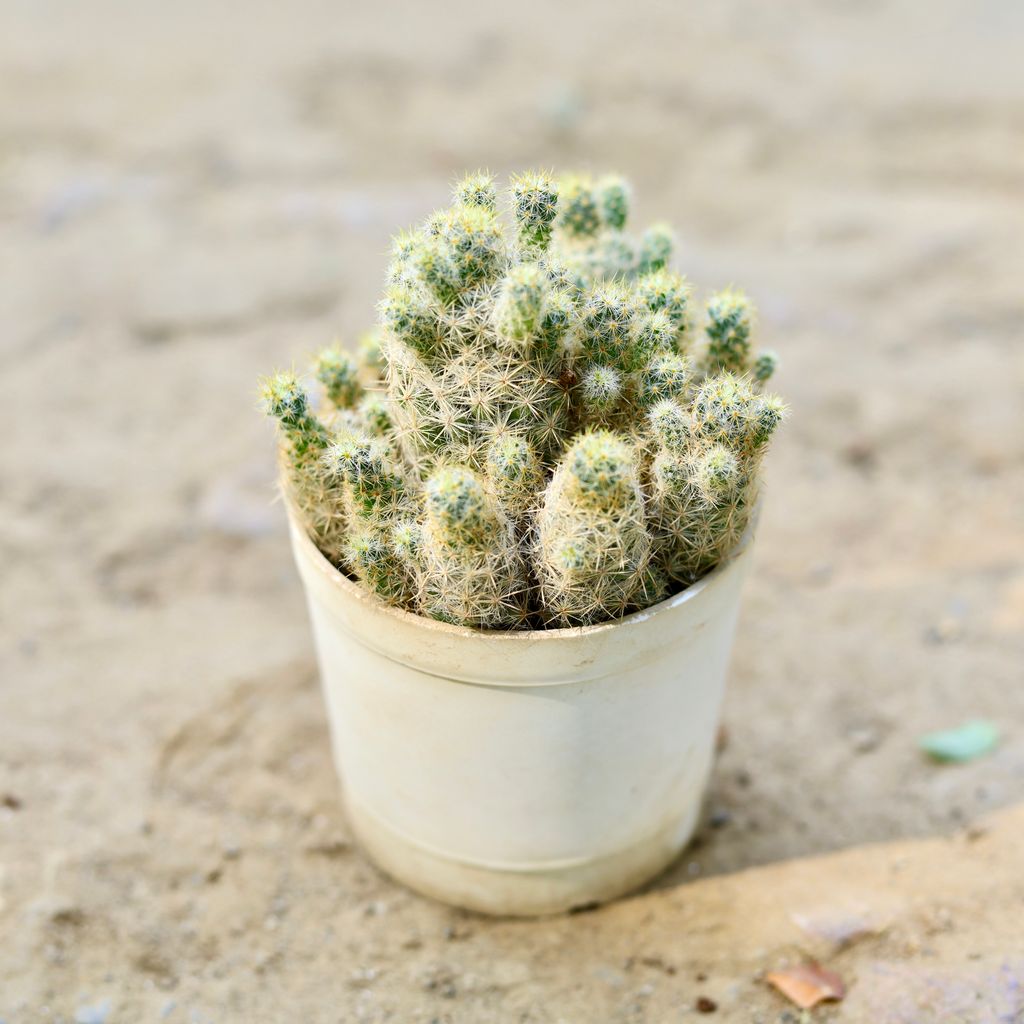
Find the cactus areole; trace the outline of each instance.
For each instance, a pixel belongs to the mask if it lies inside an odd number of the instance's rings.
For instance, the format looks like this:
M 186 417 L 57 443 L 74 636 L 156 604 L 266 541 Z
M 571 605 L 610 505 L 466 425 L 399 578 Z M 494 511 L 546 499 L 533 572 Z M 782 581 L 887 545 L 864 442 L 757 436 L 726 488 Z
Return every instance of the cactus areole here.
M 305 385 L 290 372 L 263 381 L 264 406 L 279 424 L 284 485 L 292 507 L 323 556 L 389 604 L 449 623 L 489 630 L 543 629 L 600 624 L 651 606 L 695 582 L 730 555 L 747 528 L 758 494 L 761 461 L 786 408 L 763 388 L 777 365 L 775 353 L 754 349 L 752 303 L 733 287 L 709 296 L 698 310 L 689 281 L 672 267 L 673 233 L 660 223 L 634 235 L 627 230 L 631 191 L 620 177 L 552 176 L 532 171 L 513 178 L 503 194 L 489 174 L 471 174 L 453 188 L 453 204 L 394 240 L 377 328 L 363 340 L 355 357 L 336 346 L 319 353 L 314 371 L 323 393 L 317 410 Z

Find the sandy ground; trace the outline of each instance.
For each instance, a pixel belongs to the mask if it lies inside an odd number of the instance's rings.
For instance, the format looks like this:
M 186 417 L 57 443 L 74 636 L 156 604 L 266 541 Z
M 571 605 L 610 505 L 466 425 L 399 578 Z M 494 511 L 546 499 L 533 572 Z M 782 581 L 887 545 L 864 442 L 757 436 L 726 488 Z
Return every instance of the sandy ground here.
M 485 16 L 478 5 L 198 4 L 67 4 L 25 0 L 0 7 L 0 354 L 3 386 L 0 490 L 0 1022 L 35 1022 L 685 1021 L 703 994 L 721 1021 L 800 1021 L 759 978 L 788 958 L 819 954 L 845 975 L 850 996 L 814 1019 L 882 1022 L 1024 1020 L 1024 820 L 1019 809 L 973 824 L 1024 795 L 1024 292 L 1024 69 L 1024 8 L 1010 0 L 934 2 L 553 5 L 528 0 Z M 487 922 L 417 899 L 379 875 L 353 847 L 337 799 L 302 598 L 273 491 L 272 434 L 256 410 L 254 377 L 338 335 L 350 340 L 371 319 L 389 233 L 440 204 L 453 173 L 483 164 L 501 172 L 535 164 L 620 169 L 637 183 L 641 217 L 669 216 L 681 233 L 683 268 L 706 287 L 741 282 L 761 304 L 761 336 L 786 358 L 778 383 L 795 409 L 770 465 L 768 503 L 734 660 L 723 750 L 698 843 L 648 893 L 597 912 L 535 923 Z M 997 753 L 964 767 L 935 767 L 915 749 L 920 733 L 987 716 L 1004 732 Z M 868 925 L 842 950 L 795 926 L 792 915 Z M 887 844 L 823 856 L 871 840 Z

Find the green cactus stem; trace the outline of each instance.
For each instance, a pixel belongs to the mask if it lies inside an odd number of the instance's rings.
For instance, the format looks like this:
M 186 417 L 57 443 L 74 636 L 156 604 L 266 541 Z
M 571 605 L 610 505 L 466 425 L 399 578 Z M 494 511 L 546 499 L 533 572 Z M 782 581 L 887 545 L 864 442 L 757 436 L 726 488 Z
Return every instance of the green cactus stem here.
M 352 535 L 348 541 L 345 553 L 345 560 L 359 580 L 385 602 L 390 605 L 405 606 L 415 599 L 416 587 L 416 578 L 409 564 L 396 551 L 388 539 L 369 529 L 365 529 Z
M 750 356 L 750 338 L 752 326 L 753 309 L 745 295 L 732 289 L 727 289 L 713 296 L 706 305 L 707 323 L 705 330 L 708 340 L 708 372 L 724 371 L 742 374 L 747 368 Z
M 360 520 L 377 532 L 383 532 L 385 526 L 398 515 L 408 509 L 410 501 L 405 480 L 397 469 L 384 440 L 364 434 L 352 433 L 340 433 L 325 452 L 323 460 L 329 472 L 347 483 L 347 500 L 352 518 Z
M 621 616 L 634 608 L 648 585 L 646 574 L 651 551 L 651 538 L 647 528 L 635 449 L 626 439 L 610 431 L 599 430 L 581 434 L 569 448 L 546 489 L 539 517 L 536 565 L 545 611 L 553 625 L 586 625 Z
M 638 273 L 642 276 L 659 271 L 667 267 L 675 248 L 675 238 L 674 233 L 668 225 L 658 223 L 651 226 L 643 233 L 640 250 Z
M 770 438 L 786 413 L 779 398 L 757 394 L 746 379 L 723 374 L 705 380 L 697 391 L 688 416 L 672 402 L 661 402 L 651 410 L 650 423 L 659 448 L 652 465 L 654 523 L 657 549 L 663 566 L 671 579 L 687 585 L 715 566 L 737 545 L 746 530 L 757 501 L 760 461 Z M 681 423 L 686 415 L 685 435 Z
M 525 569 L 516 543 L 512 525 L 489 492 L 481 476 L 464 467 L 447 466 L 437 469 L 424 484 L 425 521 L 423 530 L 420 604 L 426 614 L 449 623 L 488 629 L 510 628 L 524 623 L 528 614 Z
M 560 228 L 566 235 L 576 239 L 595 237 L 601 227 L 601 213 L 599 200 L 596 194 L 592 180 L 587 176 L 572 175 L 564 178 L 559 185 L 558 221 Z
M 281 429 L 280 457 L 284 487 L 288 497 L 314 541 L 335 565 L 343 563 L 347 526 L 343 488 L 327 473 L 322 461 L 323 454 L 330 443 L 330 433 L 323 423 L 310 411 L 308 393 L 293 372 L 280 372 L 261 382 L 261 396 L 267 413 L 277 420 Z
M 620 232 L 625 227 L 628 217 L 630 202 L 630 191 L 628 183 L 622 177 L 610 175 L 601 179 L 597 186 L 597 197 L 603 222 L 609 227 Z
M 327 398 L 335 408 L 340 410 L 353 409 L 364 391 L 359 379 L 359 366 L 356 360 L 338 346 L 334 345 L 321 351 L 317 356 L 315 366 L 317 378 L 323 386 Z
M 453 188 L 453 200 L 458 205 L 476 207 L 492 213 L 497 209 L 497 190 L 495 179 L 487 172 L 479 171 L 463 177 Z
M 527 249 L 545 250 L 549 245 L 558 204 L 559 194 L 557 186 L 549 176 L 535 171 L 512 177 L 511 186 L 514 213 L 520 245 Z
M 487 449 L 486 472 L 487 481 L 504 511 L 515 524 L 523 525 L 535 509 L 538 493 L 543 484 L 545 475 L 542 464 L 533 446 L 527 437 L 512 430 L 505 429 L 498 432 L 491 440 Z

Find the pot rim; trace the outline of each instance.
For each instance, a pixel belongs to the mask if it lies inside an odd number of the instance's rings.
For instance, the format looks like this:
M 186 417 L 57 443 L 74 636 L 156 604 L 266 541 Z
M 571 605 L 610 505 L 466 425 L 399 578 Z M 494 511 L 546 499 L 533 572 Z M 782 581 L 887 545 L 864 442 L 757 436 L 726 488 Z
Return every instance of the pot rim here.
M 663 615 L 697 598 L 731 568 L 750 547 L 760 513 L 760 500 L 755 506 L 746 531 L 728 557 L 696 582 L 662 601 L 623 617 L 594 625 L 525 630 L 489 630 L 450 624 L 385 603 L 377 595 L 346 575 L 329 561 L 313 542 L 283 487 L 281 495 L 293 536 L 305 551 L 315 569 L 329 584 L 349 597 L 372 607 L 375 613 L 388 615 L 411 626 L 453 638 L 483 638 L 490 642 L 513 644 L 547 642 L 592 636 L 645 622 L 657 615 Z

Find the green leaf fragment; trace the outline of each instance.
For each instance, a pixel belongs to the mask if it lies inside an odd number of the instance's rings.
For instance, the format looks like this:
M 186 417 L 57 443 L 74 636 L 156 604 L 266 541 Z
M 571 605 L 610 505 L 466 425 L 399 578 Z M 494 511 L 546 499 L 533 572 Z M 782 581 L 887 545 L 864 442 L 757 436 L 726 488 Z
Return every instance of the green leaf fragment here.
M 999 737 L 997 728 L 990 722 L 982 720 L 974 720 L 956 728 L 929 733 L 919 738 L 919 747 L 932 758 L 938 761 L 959 763 L 971 761 L 992 751 L 997 744 Z

